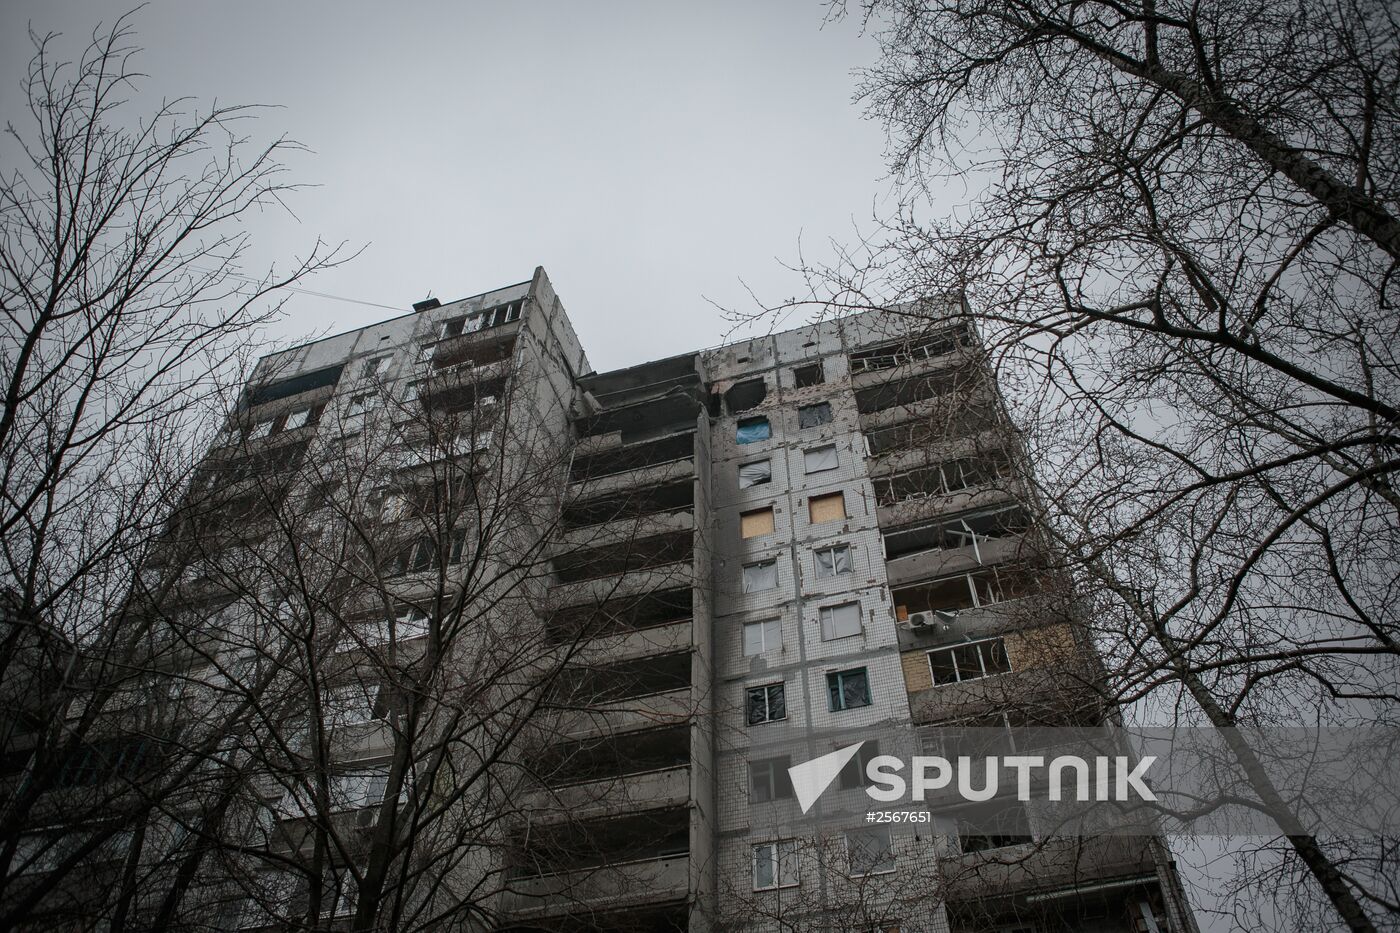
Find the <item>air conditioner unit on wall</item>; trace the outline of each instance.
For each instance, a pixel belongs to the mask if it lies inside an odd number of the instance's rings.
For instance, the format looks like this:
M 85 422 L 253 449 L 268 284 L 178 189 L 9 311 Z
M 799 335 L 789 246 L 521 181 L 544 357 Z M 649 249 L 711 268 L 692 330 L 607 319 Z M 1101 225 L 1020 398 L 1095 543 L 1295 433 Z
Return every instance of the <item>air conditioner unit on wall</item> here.
M 908 618 L 910 629 L 917 632 L 930 633 L 937 632 L 947 634 L 954 632 L 957 624 L 957 614 L 950 612 L 938 610 L 911 613 Z

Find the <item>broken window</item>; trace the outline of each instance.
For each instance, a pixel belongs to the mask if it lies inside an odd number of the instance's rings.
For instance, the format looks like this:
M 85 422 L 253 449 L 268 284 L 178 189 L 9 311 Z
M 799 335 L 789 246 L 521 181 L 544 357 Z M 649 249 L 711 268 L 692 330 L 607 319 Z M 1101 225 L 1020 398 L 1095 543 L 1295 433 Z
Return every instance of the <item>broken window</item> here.
M 867 670 L 863 667 L 843 671 L 828 673 L 827 678 L 829 709 L 833 712 L 854 709 L 872 705 Z
M 852 568 L 851 551 L 850 546 L 842 544 L 814 551 L 816 574 L 818 578 L 828 578 L 851 572 Z
M 839 465 L 836 445 L 825 445 L 804 451 L 804 464 L 805 472 L 809 474 L 835 469 Z
M 777 568 L 776 559 L 772 559 L 745 566 L 743 570 L 743 593 L 749 593 L 772 589 L 777 586 Z
M 737 414 L 751 409 L 762 403 L 766 396 L 766 386 L 763 379 L 752 379 L 732 385 L 724 394 L 726 406 L 731 414 Z
M 382 375 L 387 371 L 392 360 L 392 356 L 384 355 L 386 356 L 373 357 L 365 360 L 362 368 L 361 377 L 364 379 L 372 379 Z
M 739 488 L 744 489 L 770 482 L 772 477 L 770 460 L 764 460 L 740 465 L 738 470 Z
M 834 606 L 820 607 L 819 612 L 822 640 L 831 640 L 858 635 L 861 631 L 861 615 L 859 603 L 851 602 Z
M 745 444 L 768 440 L 771 436 L 771 430 L 768 418 L 759 416 L 740 420 L 736 427 L 736 443 Z
M 1002 798 L 979 803 L 959 810 L 956 815 L 957 832 L 962 851 L 968 853 L 983 851 L 1032 842 L 1029 819 L 1025 805 L 1016 799 Z
M 932 651 L 928 654 L 933 683 L 937 685 L 972 680 L 1009 672 L 1011 669 L 1003 638 L 998 637 Z
M 443 321 L 440 326 L 439 331 L 440 338 L 445 339 L 462 335 L 466 331 L 467 323 L 467 316 L 459 316 Z M 428 348 L 427 355 L 431 356 L 432 348 Z
M 844 493 L 838 492 L 812 497 L 808 500 L 809 510 L 809 519 L 812 524 L 845 519 L 847 515 L 844 504 Z
M 276 419 L 266 419 L 255 422 L 249 432 L 248 436 L 250 440 L 259 439 L 270 435 Z
M 799 407 L 798 412 L 799 428 L 806 429 L 826 424 L 832 422 L 832 409 L 830 403 L 822 402 L 812 405 Z
M 940 331 L 924 338 L 905 343 L 896 343 L 870 349 L 850 355 L 852 373 L 886 369 L 916 361 L 934 358 L 952 351 L 960 346 L 966 346 L 970 341 L 967 329 L 963 324 Z
M 779 799 L 787 799 L 793 797 L 793 789 L 788 772 L 791 762 L 790 755 L 750 761 L 750 803 L 768 802 Z
M 740 524 L 741 538 L 746 539 L 772 534 L 775 528 L 774 521 L 774 512 L 772 507 L 765 508 L 741 513 Z
M 746 721 L 749 726 L 786 719 L 784 683 L 780 683 L 748 688 L 746 692 Z
M 795 387 L 800 389 L 821 384 L 824 382 L 823 364 L 819 361 L 794 368 L 793 373 Z
M 743 652 L 745 656 L 754 656 L 781 646 L 781 624 L 779 619 L 768 619 L 755 622 L 746 623 L 743 627 Z

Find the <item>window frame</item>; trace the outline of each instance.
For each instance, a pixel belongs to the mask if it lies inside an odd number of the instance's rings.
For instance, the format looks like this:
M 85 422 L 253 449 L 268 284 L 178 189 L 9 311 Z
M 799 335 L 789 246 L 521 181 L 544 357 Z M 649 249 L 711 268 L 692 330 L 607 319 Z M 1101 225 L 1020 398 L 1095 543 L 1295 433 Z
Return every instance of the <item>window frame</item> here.
M 926 659 L 932 683 L 936 687 L 984 679 L 1013 672 L 1005 642 L 1004 636 L 999 635 L 942 646 L 926 651 Z M 973 677 L 963 677 L 959 669 L 957 651 L 976 646 L 980 673 Z M 933 656 L 946 653 L 950 658 L 955 676 L 952 680 L 940 680 L 933 663 Z M 989 670 L 987 660 L 990 654 L 984 655 L 981 645 L 1000 645 L 1001 658 L 1005 663 L 1005 670 Z
M 873 705 L 873 698 L 867 666 L 827 672 L 828 712 L 840 712 L 866 708 Z M 848 678 L 854 679 L 858 675 L 864 680 L 864 703 L 850 705 L 846 699 L 846 683 Z
M 863 614 L 861 604 L 857 599 L 846 602 L 818 607 L 818 617 L 821 641 L 831 641 L 860 636 L 863 632 Z M 847 609 L 854 606 L 855 631 L 842 634 L 836 634 L 835 622 L 837 610 Z M 832 619 L 832 623 L 828 626 L 828 619 Z
M 774 648 L 780 648 L 782 644 L 781 618 L 776 617 L 742 623 L 741 628 L 741 650 L 744 657 L 754 657 L 759 656 Z M 747 634 L 751 627 L 756 627 L 759 634 L 760 650 L 756 652 L 749 652 Z M 774 645 L 769 645 L 767 635 L 770 625 L 776 636 Z
M 846 848 L 847 866 L 853 877 L 871 877 L 890 874 L 896 871 L 897 867 L 894 849 L 894 837 L 889 825 L 877 825 L 849 830 L 843 834 L 843 840 Z M 885 849 L 882 854 L 884 858 L 868 871 L 858 871 L 852 849 L 852 837 L 864 835 L 871 836 L 883 833 Z M 889 867 L 878 867 L 887 863 Z
M 844 542 L 813 549 L 814 574 L 817 579 L 834 579 L 854 572 L 853 549 L 849 543 Z M 847 569 L 839 570 L 836 558 L 836 552 L 844 552 L 846 556 Z M 831 572 L 827 573 L 823 572 L 822 559 L 823 554 L 831 555 Z
M 754 892 L 771 891 L 800 886 L 800 850 L 797 839 L 777 839 L 751 845 L 751 878 Z M 760 885 L 759 880 L 760 849 L 768 849 L 773 883 L 766 885 Z M 790 876 L 784 870 L 785 865 L 791 869 Z
M 768 803 L 793 798 L 794 790 L 787 772 L 791 765 L 791 755 L 783 755 L 748 761 L 749 779 L 749 803 Z M 764 794 L 758 793 L 761 783 L 765 788 Z
M 785 681 L 778 681 L 745 687 L 745 721 L 747 727 L 785 721 L 787 717 L 785 694 Z M 755 720 L 752 716 L 752 697 L 759 691 L 763 691 L 764 703 L 764 718 Z M 781 697 L 782 709 L 782 715 L 777 717 L 773 716 L 772 712 L 774 704 L 772 699 L 774 690 Z

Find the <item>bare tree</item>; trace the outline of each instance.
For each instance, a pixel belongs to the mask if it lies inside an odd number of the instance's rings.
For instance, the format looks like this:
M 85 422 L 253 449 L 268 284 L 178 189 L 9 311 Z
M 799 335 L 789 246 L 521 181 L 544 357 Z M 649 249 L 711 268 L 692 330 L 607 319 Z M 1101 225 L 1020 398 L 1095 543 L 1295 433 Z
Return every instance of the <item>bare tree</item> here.
M 152 688 L 167 650 L 152 627 L 133 613 L 133 584 L 208 437 L 203 431 L 240 377 L 241 360 L 279 310 L 278 290 L 344 258 L 319 244 L 288 268 L 251 279 L 241 269 L 250 241 L 239 220 L 251 211 L 277 206 L 298 187 L 284 178 L 280 159 L 298 147 L 286 139 L 256 144 L 241 129 L 257 112 L 249 107 L 201 108 L 189 100 L 166 101 L 143 115 L 127 102 L 138 87 L 131 19 L 125 17 L 95 34 L 76 62 L 61 60 L 58 36 L 33 36 L 35 53 L 27 71 L 25 122 L 7 124 L 0 193 L 0 309 L 3 313 L 4 402 L 0 417 L 0 551 L 3 555 L 5 621 L 0 680 L 21 688 L 5 721 L 6 789 L 0 827 L 6 925 L 25 917 L 54 888 L 51 881 L 102 851 L 117 855 L 130 841 L 127 818 L 153 806 L 150 795 L 126 793 L 144 779 L 194 771 L 188 758 L 163 773 L 151 720 L 169 717 L 170 702 L 154 703 Z M 100 772 L 117 778 L 100 789 L 91 780 Z
M 899 304 L 918 317 L 928 296 L 961 291 L 1023 431 L 1048 532 L 1089 604 L 1118 702 L 1138 704 L 1146 716 L 1178 716 L 1211 725 L 1395 723 L 1397 622 L 1396 403 L 1397 135 L 1400 27 L 1389 4 L 1365 2 L 1096 3 L 872 0 L 861 8 L 884 56 L 865 76 L 862 99 L 887 126 L 906 198 L 900 216 L 836 263 L 810 269 L 813 302 L 834 312 Z M 1263 809 L 1276 818 L 1304 895 L 1295 900 L 1300 924 L 1336 922 L 1361 931 L 1394 921 L 1400 905 L 1387 881 L 1388 847 L 1379 840 L 1368 856 L 1352 848 L 1342 864 L 1283 800 L 1251 746 L 1234 748 Z M 928 195 L 945 182 L 969 184 L 977 194 L 960 217 L 927 220 Z

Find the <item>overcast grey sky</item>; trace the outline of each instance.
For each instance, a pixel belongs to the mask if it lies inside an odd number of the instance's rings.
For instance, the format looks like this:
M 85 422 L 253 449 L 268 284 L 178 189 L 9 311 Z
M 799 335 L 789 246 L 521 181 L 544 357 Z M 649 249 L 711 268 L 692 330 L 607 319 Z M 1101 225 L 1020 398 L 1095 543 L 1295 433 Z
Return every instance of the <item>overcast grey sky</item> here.
M 740 278 L 768 302 L 799 292 L 802 282 L 781 263 L 825 251 L 829 238 L 853 241 L 854 227 L 889 209 L 881 130 L 853 103 L 854 69 L 873 61 L 874 43 L 853 20 L 824 25 L 820 0 L 767 0 L 763 2 L 297 3 L 152 1 L 135 18 L 148 91 L 224 102 L 277 104 L 254 128 L 260 136 L 286 132 L 314 150 L 294 164 L 296 178 L 320 186 L 295 198 L 296 219 L 273 214 L 254 222 L 262 260 L 290 256 L 319 237 L 369 246 L 356 262 L 307 282 L 307 288 L 403 308 L 430 293 L 446 301 L 526 278 L 544 264 L 598 369 L 613 368 L 720 342 L 726 326 L 706 297 L 728 306 L 753 307 Z M 10 2 L 0 12 L 0 114 L 15 120 L 16 91 L 30 52 L 24 26 L 64 32 L 72 54 L 98 21 L 121 14 L 125 3 Z M 281 340 L 361 326 L 391 315 L 388 311 L 297 294 Z

